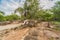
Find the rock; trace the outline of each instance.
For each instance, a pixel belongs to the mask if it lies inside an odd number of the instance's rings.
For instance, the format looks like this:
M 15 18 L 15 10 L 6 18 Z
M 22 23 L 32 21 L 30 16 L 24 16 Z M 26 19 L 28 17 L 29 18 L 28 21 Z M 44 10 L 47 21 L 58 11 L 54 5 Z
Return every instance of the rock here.
M 28 35 L 23 39 L 26 40 L 38 40 L 38 38 L 37 37 L 33 37 L 33 36 Z
M 29 34 L 30 35 L 35 36 L 39 36 L 38 33 L 39 33 L 37 29 L 33 28 L 34 29 L 30 29 Z
M 45 35 L 49 37 L 58 38 L 59 38 L 59 34 L 58 36 L 55 32 L 47 30 L 44 30 Z
M 23 24 L 22 25 L 22 26 L 27 27 L 36 27 L 36 21 L 32 20 L 25 20 Z
M 50 28 L 54 28 L 56 26 L 54 25 L 50 25 Z

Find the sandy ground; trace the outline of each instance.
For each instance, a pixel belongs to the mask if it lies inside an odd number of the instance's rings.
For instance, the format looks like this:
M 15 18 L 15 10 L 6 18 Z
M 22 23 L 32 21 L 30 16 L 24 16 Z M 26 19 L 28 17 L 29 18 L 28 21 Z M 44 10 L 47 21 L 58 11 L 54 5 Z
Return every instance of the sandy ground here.
M 9 34 L 2 37 L 2 40 L 37 40 L 38 37 L 38 40 L 49 40 L 49 38 L 53 37 L 54 38 L 54 40 L 60 40 L 59 37 L 60 36 L 60 33 L 58 35 L 57 32 L 53 32 L 52 30 L 51 31 L 46 29 L 46 27 L 45 27 L 46 25 L 44 25 L 43 23 L 42 24 L 38 24 L 38 27 L 33 27 L 33 28 L 24 28 L 20 30 L 18 29 L 18 30 L 13 30 L 8 33 Z M 3 29 L 10 29 L 10 28 L 13 28 L 22 24 L 11 24 L 6 26 L 6 28 L 3 28 Z M 4 25 L 3 27 L 5 27 Z M 46 24 L 46 23 L 45 23 Z
M 2 30 L 14 28 L 19 26 L 23 23 L 18 23 L 20 24 L 10 24 L 2 26 L 0 26 L 0 30 Z
M 25 33 L 26 35 L 29 29 L 27 28 L 24 29 L 20 30 L 12 31 L 8 33 L 9 35 L 3 37 L 2 40 L 22 40 L 22 39 L 25 35 Z

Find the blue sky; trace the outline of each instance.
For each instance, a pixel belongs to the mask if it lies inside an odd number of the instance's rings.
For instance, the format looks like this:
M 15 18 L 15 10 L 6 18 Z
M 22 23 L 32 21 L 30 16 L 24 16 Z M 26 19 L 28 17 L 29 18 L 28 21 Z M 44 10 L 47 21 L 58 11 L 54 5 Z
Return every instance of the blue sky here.
M 16 8 L 24 6 L 23 5 L 23 1 L 25 0 L 22 0 L 22 3 L 21 0 L 0 0 L 0 10 L 6 13 L 6 15 L 13 13 Z
M 16 8 L 21 7 L 23 6 L 23 2 L 26 0 L 0 0 L 0 10 L 6 13 L 6 15 L 13 13 Z M 54 6 L 55 1 L 56 1 L 58 0 L 50 1 L 46 0 L 42 0 L 40 1 L 41 5 L 41 7 L 42 5 L 44 9 L 47 9 L 52 7 L 53 6 Z

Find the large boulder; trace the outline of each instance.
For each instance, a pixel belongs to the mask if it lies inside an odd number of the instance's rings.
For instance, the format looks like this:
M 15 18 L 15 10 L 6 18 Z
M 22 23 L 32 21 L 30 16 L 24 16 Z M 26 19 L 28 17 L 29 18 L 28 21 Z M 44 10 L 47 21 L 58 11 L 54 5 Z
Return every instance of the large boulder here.
M 25 25 L 29 27 L 35 27 L 36 25 L 36 21 L 32 20 L 26 20 L 24 21 L 24 25 Z

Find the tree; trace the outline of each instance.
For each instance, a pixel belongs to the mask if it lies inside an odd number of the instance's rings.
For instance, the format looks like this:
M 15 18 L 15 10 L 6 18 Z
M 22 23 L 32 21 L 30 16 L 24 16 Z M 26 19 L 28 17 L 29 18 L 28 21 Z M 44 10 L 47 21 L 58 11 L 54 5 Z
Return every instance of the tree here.
M 41 14 L 41 17 L 43 21 L 47 21 L 47 27 L 51 28 L 50 27 L 50 21 L 52 21 L 53 17 L 54 17 L 51 11 L 50 10 L 46 10 L 42 13 L 44 14 Z
M 54 16 L 53 15 L 51 11 L 50 10 L 46 10 L 44 14 L 43 15 L 43 19 L 44 17 L 45 21 L 51 21 Z
M 54 14 L 54 20 L 55 20 L 59 21 L 60 19 L 60 1 L 58 2 L 56 2 L 56 4 L 52 9 L 52 10 Z
M 0 22 L 5 21 L 4 14 L 4 12 L 0 11 Z
M 0 11 L 0 14 L 2 15 L 6 14 L 4 12 Z
M 26 18 L 24 19 L 33 19 L 35 17 L 39 10 L 39 5 L 38 1 L 40 0 L 26 0 L 24 4 L 24 7 L 23 8 L 19 8 L 15 10 L 15 12 L 18 11 L 22 14 L 24 14 L 22 15 Z
M 31 24 L 33 23 L 33 25 L 35 25 L 35 21 L 34 22 L 32 22 L 32 19 L 37 19 L 37 17 L 38 15 L 37 14 L 40 14 L 39 12 L 40 12 L 40 8 L 39 8 L 39 0 L 27 0 L 25 1 L 23 8 L 19 8 L 15 10 L 15 12 L 18 11 L 21 13 L 22 16 L 21 17 L 23 17 L 26 20 L 26 19 L 29 19 L 28 24 L 27 25 L 30 25 L 31 26 Z M 26 22 L 25 22 L 25 25 L 26 25 Z M 40 15 L 39 15 L 40 16 Z M 31 19 L 31 20 L 30 20 Z
M 21 18 L 19 16 L 15 14 L 13 14 L 5 16 L 6 20 L 6 21 L 10 21 L 19 20 Z

